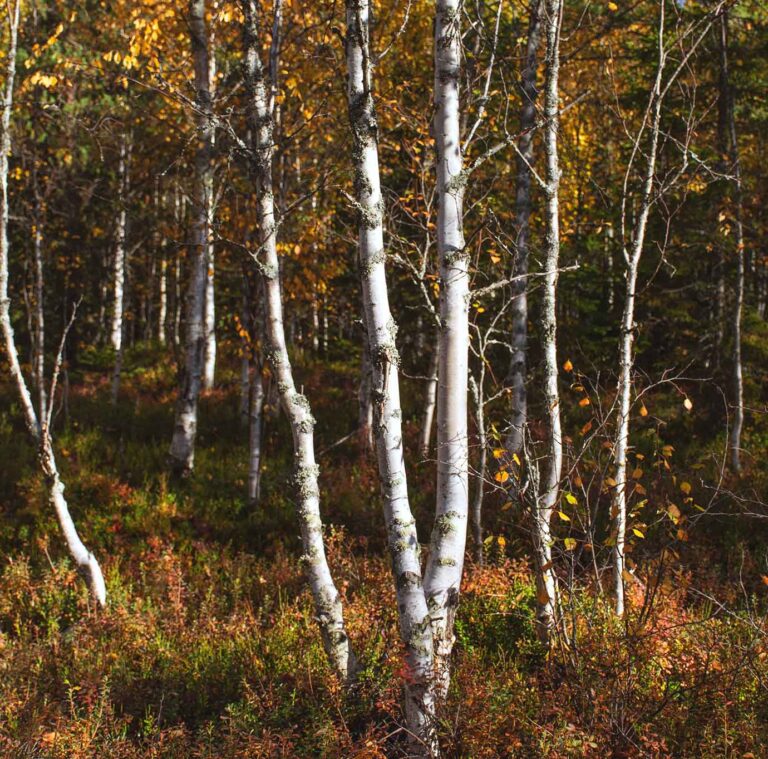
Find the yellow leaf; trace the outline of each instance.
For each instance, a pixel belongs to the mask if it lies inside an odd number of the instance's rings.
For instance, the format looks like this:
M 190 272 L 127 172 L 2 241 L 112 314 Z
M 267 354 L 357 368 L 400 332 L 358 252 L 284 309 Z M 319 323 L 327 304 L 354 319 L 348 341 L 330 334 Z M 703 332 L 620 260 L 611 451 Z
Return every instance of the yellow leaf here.
M 690 411 L 692 409 L 693 405 L 692 401 L 688 398 L 686 397 L 683 403 L 684 406 L 686 410 Z
M 577 498 L 571 493 L 569 492 L 565 494 L 565 499 L 568 503 L 572 505 L 576 505 L 578 503 Z
M 521 464 L 521 462 L 519 457 L 516 452 L 513 455 L 513 460 L 519 467 Z
M 639 410 L 640 416 L 645 417 L 648 415 L 648 411 L 645 405 L 643 404 L 642 403 Z
M 667 513 L 671 520 L 675 525 L 678 524 L 679 520 L 681 516 L 681 512 L 679 508 L 674 504 L 670 503 L 667 508 Z
M 567 372 L 571 372 L 573 370 L 573 366 L 571 361 L 570 360 L 566 360 L 563 365 L 563 369 Z
M 493 452 L 493 458 L 498 459 L 502 457 L 504 453 L 504 449 L 494 449 Z
M 680 491 L 686 495 L 689 495 L 692 489 L 690 483 L 686 482 L 681 482 L 679 488 L 680 486 Z
M 640 467 L 636 467 L 632 473 L 632 478 L 635 479 L 639 479 L 643 476 L 643 471 Z
M 615 487 L 616 485 L 616 481 L 612 477 L 609 477 L 605 478 L 605 483 L 610 487 Z
M 642 531 L 641 531 L 637 528 L 633 528 L 632 531 L 634 535 L 641 539 L 644 539 L 645 537 Z
M 500 548 L 504 548 L 506 544 L 506 540 L 504 536 L 499 536 L 497 540 L 497 542 Z
M 511 501 L 506 501 L 501 507 L 501 511 L 505 511 L 513 507 L 514 503 Z
M 502 483 L 506 482 L 509 478 L 509 474 L 505 471 L 500 471 L 496 473 L 494 478 L 497 482 Z
M 612 12 L 614 12 L 618 10 L 618 5 L 614 2 L 610 1 L 612 2 L 608 2 L 608 9 Z
M 570 517 L 562 511 L 557 511 L 558 515 L 562 521 L 569 522 L 571 521 Z
M 567 551 L 571 551 L 576 548 L 577 542 L 574 538 L 568 537 L 564 539 L 564 546 Z
M 585 407 L 591 404 L 589 398 L 584 397 L 586 398 L 582 398 L 579 402 L 579 406 L 581 407 Z

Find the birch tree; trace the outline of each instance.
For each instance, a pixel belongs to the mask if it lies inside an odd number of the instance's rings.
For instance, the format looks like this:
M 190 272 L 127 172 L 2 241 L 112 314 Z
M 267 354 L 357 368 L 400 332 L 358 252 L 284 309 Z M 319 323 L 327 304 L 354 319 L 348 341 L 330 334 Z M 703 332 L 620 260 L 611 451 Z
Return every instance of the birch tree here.
M 358 218 L 358 248 L 364 315 L 371 372 L 370 395 L 374 416 L 373 426 L 385 518 L 399 613 L 401 638 L 405 646 L 408 677 L 405 684 L 408 727 L 421 749 L 431 752 L 434 747 L 434 705 L 432 691 L 432 640 L 429 612 L 422 582 L 418 537 L 409 502 L 403 447 L 398 369 L 400 358 L 396 344 L 397 327 L 390 311 L 385 268 L 386 256 L 383 225 L 384 207 L 380 183 L 376 113 L 372 90 L 372 69 L 370 43 L 370 0 L 346 0 L 346 52 L 348 75 L 348 110 L 353 139 L 354 203 Z
M 274 144 L 273 140 L 274 102 L 268 95 L 264 68 L 260 58 L 259 8 L 256 0 L 241 0 L 244 17 L 244 77 L 248 101 L 247 114 L 251 142 L 250 165 L 256 197 L 259 247 L 254 259 L 262 278 L 265 294 L 267 359 L 277 384 L 281 403 L 292 429 L 294 456 L 294 471 L 293 480 L 304 553 L 302 559 L 309 581 L 325 650 L 332 668 L 344 682 L 352 677 L 356 669 L 356 661 L 351 649 L 344 622 L 341 598 L 331 575 L 324 548 L 319 504 L 318 467 L 315 460 L 314 439 L 314 420 L 308 398 L 297 391 L 285 339 L 277 247 L 277 221 L 272 180 Z
M 528 271 L 531 205 L 531 168 L 533 164 L 533 131 L 536 120 L 538 53 L 541 31 L 542 0 L 534 0 L 531 6 L 526 51 L 525 65 L 521 74 L 520 87 L 521 96 L 520 131 L 516 161 L 516 190 L 515 194 L 516 236 L 514 275 L 512 285 L 511 322 L 511 357 L 508 383 L 512 390 L 512 414 L 506 442 L 507 456 L 519 453 L 522 447 L 524 427 L 527 419 L 527 344 L 528 332 L 527 275 Z
M 433 123 L 436 157 L 437 228 L 436 232 L 440 283 L 439 313 L 440 317 L 437 404 L 437 476 L 436 513 L 425 574 L 424 585 L 431 617 L 438 698 L 446 696 L 449 680 L 449 660 L 454 641 L 453 627 L 463 570 L 468 520 L 468 440 L 467 417 L 469 329 L 469 286 L 468 261 L 463 232 L 463 202 L 466 179 L 462 164 L 459 90 L 461 74 L 461 10 L 459 0 L 436 0 L 434 35 L 434 88 L 435 112 Z
M 559 498 L 563 453 L 558 380 L 556 296 L 558 277 L 560 238 L 559 225 L 559 195 L 560 173 L 558 152 L 560 39 L 562 16 L 561 0 L 545 0 L 544 5 L 546 45 L 543 136 L 545 159 L 544 193 L 545 197 L 545 213 L 544 268 L 541 313 L 539 325 L 543 359 L 544 387 L 543 391 L 547 428 L 545 472 L 535 497 L 533 538 L 537 588 L 536 618 L 540 637 L 545 641 L 549 640 L 556 621 L 557 586 L 553 569 L 551 519 Z
M 13 103 L 20 10 L 20 1 L 18 0 L 12 6 L 8 5 L 8 42 L 2 110 L 0 121 L 0 327 L 2 331 L 6 356 L 28 432 L 37 446 L 39 464 L 44 477 L 49 501 L 56 515 L 71 557 L 82 574 L 96 602 L 101 606 L 106 605 L 106 588 L 99 563 L 80 538 L 70 514 L 56 460 L 50 432 L 51 419 L 57 379 L 60 374 L 66 328 L 56 359 L 47 407 L 36 410 L 19 361 L 11 319 L 8 285 L 9 277 L 9 246 L 8 233 L 9 211 L 8 182 L 8 159 L 11 154 L 11 141 L 10 132 Z
M 189 0 L 189 24 L 194 66 L 196 125 L 198 141 L 195 162 L 190 276 L 187 295 L 186 312 L 185 362 L 181 375 L 179 393 L 176 409 L 174 431 L 169 454 L 171 469 L 185 476 L 193 470 L 199 395 L 201 390 L 205 349 L 204 309 L 208 268 L 213 181 L 212 159 L 214 132 L 211 91 L 211 69 L 205 17 L 205 0 Z
M 617 387 L 617 429 L 613 452 L 616 484 L 613 491 L 611 516 L 612 522 L 615 610 L 618 615 L 623 615 L 625 606 L 624 587 L 628 481 L 627 474 L 627 456 L 629 447 L 632 377 L 634 364 L 633 349 L 636 329 L 635 316 L 638 271 L 645 243 L 649 215 L 655 201 L 654 188 L 664 98 L 711 25 L 711 17 L 704 20 L 705 28 L 696 38 L 691 46 L 683 55 L 682 60 L 665 81 L 664 75 L 668 54 L 665 38 L 665 22 L 666 0 L 659 0 L 659 11 L 656 73 L 642 121 L 633 139 L 631 152 L 624 175 L 621 206 L 620 229 L 625 272 L 625 295 L 619 342 L 619 373 Z M 630 184 L 637 161 L 643 159 L 642 184 L 636 200 L 632 228 L 628 229 L 629 206 L 633 201 Z M 642 146 L 647 133 L 649 144 L 644 152 Z M 675 40 L 670 49 L 676 48 L 682 40 Z

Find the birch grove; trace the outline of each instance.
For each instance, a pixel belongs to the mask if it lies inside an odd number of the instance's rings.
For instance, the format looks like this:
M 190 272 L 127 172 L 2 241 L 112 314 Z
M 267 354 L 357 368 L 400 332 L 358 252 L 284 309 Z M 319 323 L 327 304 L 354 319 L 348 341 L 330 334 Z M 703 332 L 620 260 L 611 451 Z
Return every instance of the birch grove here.
M 768 360 L 765 148 L 768 16 L 751 0 L 593 4 L 371 0 L 310 4 L 255 0 L 30 5 L 13 0 L 0 13 L 0 617 L 1 754 L 190 755 L 377 757 L 768 755 L 768 718 L 758 695 L 768 677 L 766 649 L 766 364 Z

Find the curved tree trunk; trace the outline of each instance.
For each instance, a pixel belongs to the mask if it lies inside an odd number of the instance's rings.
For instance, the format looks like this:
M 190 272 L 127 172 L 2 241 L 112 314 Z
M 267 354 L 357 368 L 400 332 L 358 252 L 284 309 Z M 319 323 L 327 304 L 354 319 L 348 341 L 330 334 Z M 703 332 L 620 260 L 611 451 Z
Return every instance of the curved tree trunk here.
M 432 689 L 432 644 L 429 613 L 422 583 L 419 546 L 415 524 L 409 502 L 402 436 L 402 410 L 400 404 L 398 368 L 400 359 L 395 339 L 397 328 L 390 312 L 385 268 L 386 256 L 383 231 L 383 199 L 381 194 L 375 107 L 371 87 L 369 0 L 346 0 L 346 50 L 348 73 L 348 109 L 354 144 L 353 152 L 355 199 L 358 221 L 359 260 L 368 351 L 371 370 L 370 396 L 374 417 L 373 425 L 385 518 L 398 604 L 401 637 L 405 646 L 408 677 L 405 684 L 408 727 L 414 738 L 416 754 L 429 755 L 436 746 L 434 738 L 434 703 Z
M 44 475 L 50 502 L 54 509 L 72 558 L 84 576 L 91 592 L 99 605 L 104 606 L 106 602 L 106 589 L 101 569 L 95 557 L 85 546 L 79 537 L 63 494 L 64 488 L 58 472 L 49 432 L 50 410 L 38 419 L 30 393 L 20 367 L 10 315 L 10 304 L 8 291 L 9 263 L 8 223 L 9 217 L 8 181 L 8 157 L 11 153 L 10 126 L 13 101 L 20 5 L 18 0 L 10 10 L 9 28 L 10 36 L 6 65 L 6 74 L 4 98 L 0 123 L 0 326 L 5 344 L 6 356 L 24 415 L 25 425 L 38 446 L 38 459 Z M 61 363 L 58 359 L 54 377 L 59 373 Z
M 273 138 L 273 111 L 269 106 L 264 71 L 260 57 L 258 5 L 256 0 L 242 0 L 244 18 L 245 85 L 248 96 L 248 120 L 252 142 L 251 166 L 257 198 L 257 216 L 260 248 L 254 259 L 262 276 L 265 292 L 267 357 L 278 386 L 281 403 L 291 426 L 294 450 L 294 485 L 304 553 L 302 559 L 312 592 L 325 651 L 334 670 L 345 682 L 355 674 L 356 666 L 344 623 L 341 598 L 333 581 L 325 554 L 319 505 L 318 467 L 315 461 L 313 429 L 315 424 L 307 398 L 296 390 L 285 339 L 277 249 L 277 229 L 272 182 Z

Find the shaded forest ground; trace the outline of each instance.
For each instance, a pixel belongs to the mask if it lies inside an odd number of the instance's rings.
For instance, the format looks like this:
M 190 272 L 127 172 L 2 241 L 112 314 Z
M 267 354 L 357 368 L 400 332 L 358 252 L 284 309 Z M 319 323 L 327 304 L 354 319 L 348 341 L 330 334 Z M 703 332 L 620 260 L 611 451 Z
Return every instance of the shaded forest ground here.
M 346 695 L 328 671 L 298 560 L 298 541 L 287 482 L 290 466 L 289 435 L 283 419 L 268 421 L 262 504 L 255 510 L 245 505 L 246 435 L 238 419 L 237 375 L 231 370 L 203 401 L 194 479 L 171 484 L 164 473 L 176 380 L 166 356 L 142 347 L 129 354 L 119 408 L 109 406 L 109 356 L 85 355 L 72 379 L 67 412 L 59 414 L 56 444 L 72 510 L 86 541 L 104 565 L 110 599 L 107 610 L 97 613 L 67 559 L 9 389 L 3 391 L 0 420 L 0 548 L 0 755 L 11 757 L 371 757 L 400 755 L 403 738 L 400 701 L 402 662 L 373 462 L 354 439 L 326 451 L 355 426 L 357 364 L 342 357 L 303 367 L 301 373 L 318 419 L 322 496 L 331 565 L 344 598 L 350 632 L 364 665 L 354 692 Z M 631 587 L 627 624 L 616 622 L 584 563 L 560 555 L 557 568 L 566 584 L 566 615 L 573 639 L 547 656 L 537 643 L 532 623 L 535 591 L 528 565 L 524 518 L 492 492 L 486 500 L 487 566 L 468 565 L 459 613 L 452 690 L 440 723 L 441 741 L 448 757 L 600 757 L 611 756 L 756 757 L 768 755 L 768 660 L 763 613 L 768 571 L 762 523 L 723 516 L 701 521 L 670 550 L 665 532 L 649 533 L 640 549 L 648 555 Z M 410 467 L 411 488 L 423 543 L 433 503 L 433 466 L 426 462 Z M 415 410 L 405 428 L 413 451 L 417 432 Z M 417 408 L 416 385 L 406 385 L 406 407 Z M 752 442 L 766 432 L 752 427 Z

